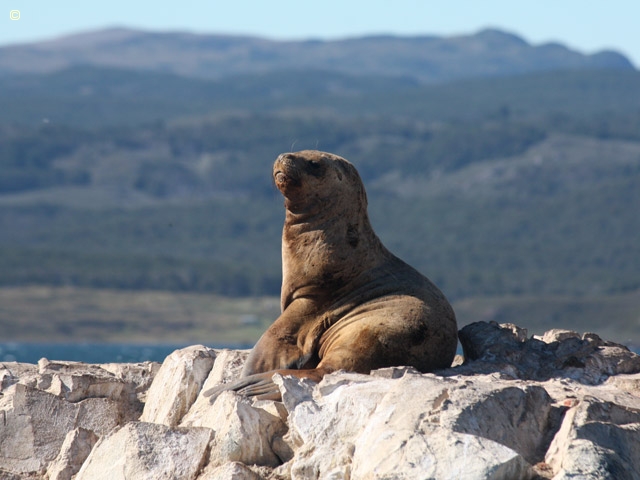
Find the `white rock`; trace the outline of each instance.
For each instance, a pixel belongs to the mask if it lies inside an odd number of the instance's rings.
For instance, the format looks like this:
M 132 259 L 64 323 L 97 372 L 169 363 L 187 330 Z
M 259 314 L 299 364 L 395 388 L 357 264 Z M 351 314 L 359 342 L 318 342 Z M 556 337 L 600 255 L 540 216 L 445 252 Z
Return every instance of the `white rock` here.
M 36 365 L 16 362 L 2 362 L 0 365 L 0 392 L 14 384 L 19 383 L 36 388 L 38 373 L 38 368 Z
M 93 447 L 98 440 L 98 436 L 92 431 L 80 428 L 76 428 L 67 434 L 59 454 L 53 462 L 48 467 L 47 472 L 48 480 L 71 480 L 73 476 L 79 471 L 82 465 L 90 453 Z
M 96 438 L 101 436 L 76 476 L 80 480 L 108 478 L 171 478 L 281 480 L 309 478 L 354 479 L 395 478 L 530 478 L 532 466 L 547 479 L 591 478 L 639 479 L 640 462 L 640 356 L 588 332 L 581 337 L 572 332 L 556 331 L 545 336 L 549 343 L 531 338 L 518 326 L 477 323 L 463 328 L 465 351 L 475 356 L 460 366 L 425 375 L 403 366 L 375 371 L 370 375 L 341 372 L 328 375 L 318 384 L 288 376 L 274 375 L 284 402 L 253 401 L 225 391 L 213 403 L 201 391 L 237 379 L 248 351 L 215 351 L 198 346 L 175 352 L 162 364 L 118 364 L 90 365 L 42 360 L 38 365 L 0 363 L 0 478 L 10 480 L 26 478 L 57 480 L 72 477 Z M 166 423 L 127 422 L 138 419 L 146 398 L 145 419 Z
M 629 375 L 622 374 L 609 378 L 606 383 L 622 391 L 631 393 L 640 399 L 640 374 L 637 373 L 633 374 L 627 374 Z
M 211 388 L 217 385 L 233 381 L 239 377 L 245 362 L 251 350 L 235 350 L 223 349 L 221 350 L 216 350 L 216 358 L 215 363 L 207 379 L 206 384 L 203 389 Z
M 155 377 L 147 394 L 147 399 L 140 421 L 174 426 L 178 425 L 183 417 L 189 410 L 194 402 L 213 366 L 216 354 L 214 350 L 203 346 L 199 345 L 175 351 L 166 358 Z
M 533 472 L 530 466 L 520 455 L 505 446 L 482 437 L 458 433 L 439 427 L 430 427 L 419 433 L 412 430 L 403 430 L 395 428 L 385 428 L 387 436 L 379 437 L 361 435 L 355 446 L 355 452 L 350 478 L 391 478 L 414 479 L 432 478 L 442 480 L 521 480 L 532 478 Z
M 146 400 L 147 393 L 155 377 L 162 364 L 155 362 L 142 362 L 140 363 L 115 363 L 101 364 L 100 367 L 125 383 L 127 393 L 130 397 L 130 402 L 141 402 L 140 412 L 142 409 L 142 405 Z
M 126 415 L 126 409 L 120 403 L 104 398 L 89 398 L 77 403 L 71 403 L 58 396 L 17 383 L 5 390 L 0 398 L 0 468 L 18 474 L 42 474 L 50 462 L 56 458 L 68 432 L 76 428 L 82 428 L 93 431 L 98 435 L 102 435 L 117 427 Z
M 327 376 L 312 392 L 303 390 L 311 387 L 294 378 L 284 376 L 280 381 L 285 399 L 288 391 L 292 391 L 299 402 L 289 402 L 293 407 L 289 418 L 292 438 L 298 447 L 292 460 L 291 475 L 293 479 L 316 478 L 465 478 L 471 479 L 500 478 L 529 478 L 532 474 L 530 466 L 522 456 L 502 444 L 483 438 L 453 431 L 440 425 L 455 426 L 457 418 L 472 418 L 465 397 L 469 393 L 467 386 L 455 380 L 439 378 L 435 376 L 407 375 L 398 380 L 393 380 L 349 374 Z M 486 412 L 481 408 L 475 412 L 480 417 L 478 426 L 467 425 L 464 420 L 457 425 L 461 429 L 487 426 L 493 416 L 485 419 Z M 504 385 L 498 385 L 496 389 L 486 391 L 487 398 L 501 389 L 505 389 Z M 517 434 L 509 430 L 505 435 L 506 442 L 519 443 L 508 436 Z M 528 396 L 517 388 L 516 397 Z M 450 390 L 458 398 L 454 403 L 450 398 Z M 525 417 L 523 425 L 530 422 Z M 474 396 L 483 397 L 477 391 Z M 459 396 L 456 389 L 461 386 Z M 531 433 L 526 427 L 523 432 Z
M 205 418 L 210 415 L 211 409 L 211 398 L 202 393 L 220 384 L 227 383 L 234 380 L 239 376 L 249 351 L 245 350 L 224 350 L 215 350 L 215 361 L 195 401 L 190 407 L 188 412 L 181 421 L 181 425 L 186 426 L 208 426 L 207 422 Z
M 578 404 L 567 411 L 561 427 L 552 442 L 546 455 L 546 461 L 557 475 L 553 478 L 595 478 L 623 480 L 629 479 L 640 480 L 640 472 L 637 468 L 640 464 L 640 410 L 632 409 L 596 399 L 592 397 L 584 397 Z
M 97 365 L 89 365 L 78 362 L 52 362 L 43 358 L 38 363 L 39 374 L 38 383 L 38 388 L 58 396 L 63 397 L 70 402 L 77 402 L 86 398 L 108 398 L 119 400 L 125 389 L 125 383 L 114 375 Z
M 254 407 L 249 400 L 229 391 L 225 391 L 219 395 L 214 404 L 209 407 L 210 415 L 202 418 L 202 426 L 207 426 L 215 430 L 215 435 L 211 446 L 210 463 L 215 466 L 235 461 L 250 465 L 277 466 L 283 462 L 274 451 L 272 444 L 275 438 L 280 438 L 287 432 L 287 427 L 279 415 L 274 415 L 261 408 Z
M 580 334 L 575 331 L 563 329 L 552 329 L 547 331 L 541 336 L 541 340 L 546 343 L 559 342 L 571 338 L 581 338 Z
M 242 463 L 238 462 L 231 462 L 206 471 L 198 477 L 198 480 L 260 480 L 263 478 L 248 467 Z
M 368 377 L 364 383 L 350 383 L 349 376 L 357 381 L 364 377 L 350 374 L 341 374 L 327 377 L 316 387 L 292 377 L 283 377 L 280 381 L 286 408 L 293 408 L 289 412 L 289 425 L 292 444 L 297 447 L 291 466 L 291 479 L 320 478 L 349 478 L 354 449 L 354 443 L 363 432 L 368 424 L 380 401 L 392 387 L 393 381 Z M 288 390 L 292 392 L 296 401 L 287 401 Z M 321 388 L 325 390 L 326 396 L 320 393 Z
M 483 380 L 470 385 L 456 386 L 442 393 L 448 397 L 443 402 L 439 416 L 439 424 L 453 431 L 474 435 L 496 441 L 512 449 L 521 455 L 530 463 L 534 464 L 543 460 L 547 445 L 551 439 L 551 435 L 559 426 L 561 411 L 553 405 L 553 400 L 541 386 L 515 384 L 508 381 Z M 403 397 L 408 401 L 409 395 Z
M 207 448 L 213 433 L 209 428 L 171 428 L 163 425 L 133 421 L 106 438 L 101 439 L 94 448 L 74 480 L 110 480 L 151 479 L 156 480 L 173 479 L 188 480 L 196 478 L 197 474 L 204 464 L 206 459 Z

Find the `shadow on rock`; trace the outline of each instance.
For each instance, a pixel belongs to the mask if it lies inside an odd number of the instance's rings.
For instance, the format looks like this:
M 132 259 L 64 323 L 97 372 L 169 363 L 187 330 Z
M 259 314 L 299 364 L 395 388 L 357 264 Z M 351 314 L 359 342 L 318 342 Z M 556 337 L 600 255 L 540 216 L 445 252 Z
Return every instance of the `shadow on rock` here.
M 555 378 L 567 378 L 586 385 L 599 385 L 613 375 L 636 373 L 640 372 L 640 357 L 629 350 L 626 346 L 603 340 L 594 333 L 586 333 L 581 336 L 575 331 L 556 329 L 547 332 L 542 336 L 527 337 L 527 330 L 512 324 L 498 324 L 494 322 L 476 322 L 466 326 L 459 331 L 459 337 L 464 353 L 464 364 L 437 372 L 441 376 L 468 375 L 498 373 L 505 378 L 539 381 L 545 381 Z

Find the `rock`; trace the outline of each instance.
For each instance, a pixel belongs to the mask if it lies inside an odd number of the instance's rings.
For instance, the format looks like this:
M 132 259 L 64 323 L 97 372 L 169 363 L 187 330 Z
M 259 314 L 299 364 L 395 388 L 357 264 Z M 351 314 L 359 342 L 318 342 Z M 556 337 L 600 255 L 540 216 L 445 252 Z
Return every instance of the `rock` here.
M 460 480 L 511 480 L 516 479 L 525 480 L 533 477 L 533 470 L 527 462 L 514 451 L 498 443 L 479 436 L 456 433 L 439 427 L 428 427 L 422 435 L 415 435 L 415 432 L 407 430 L 393 430 L 393 437 L 389 438 L 364 437 L 364 441 L 355 445 L 356 453 L 351 471 L 351 478 L 400 478 L 415 479 L 426 478 Z
M 215 350 L 199 345 L 175 351 L 166 358 L 155 377 L 147 394 L 147 399 L 140 421 L 163 424 L 169 426 L 175 426 L 179 424 L 183 417 L 190 409 L 209 374 L 213 366 L 216 357 Z
M 1 392 L 0 405 L 0 468 L 16 474 L 27 475 L 42 474 L 59 453 L 68 432 L 76 428 L 81 428 L 93 431 L 98 435 L 103 435 L 126 421 L 127 406 L 108 398 L 89 398 L 72 404 L 61 397 L 18 383 Z
M 100 367 L 114 375 L 118 379 L 122 381 L 126 386 L 125 390 L 129 397 L 129 402 L 138 404 L 142 413 L 142 408 L 145 402 L 148 391 L 155 377 L 161 366 L 158 362 L 143 362 L 142 363 L 122 364 L 117 363 L 101 364 Z
M 164 425 L 140 422 L 132 422 L 98 442 L 74 480 L 82 480 L 169 479 L 194 480 L 206 461 L 207 448 L 212 436 L 212 430 L 205 428 L 171 428 Z
M 408 375 L 396 380 L 351 374 L 333 374 L 305 395 L 298 394 L 305 386 L 300 380 L 285 376 L 280 382 L 284 397 L 292 390 L 299 403 L 292 402 L 289 421 L 296 452 L 291 465 L 291 478 L 478 478 L 530 478 L 533 474 L 529 463 L 514 450 L 489 439 L 458 432 L 465 429 L 478 430 L 497 421 L 488 399 L 486 411 L 481 407 L 474 411 L 467 407 L 474 404 L 467 386 L 454 380 L 442 380 L 434 376 Z M 537 452 L 537 442 L 524 439 L 534 429 L 533 425 L 544 423 L 544 409 L 540 409 L 542 420 L 537 419 L 534 411 L 521 421 L 522 431 L 514 427 L 508 431 L 492 425 L 495 436 L 528 452 Z M 495 390 L 487 390 L 485 397 L 491 400 L 494 393 L 500 398 L 500 386 Z M 526 407 L 537 407 L 532 400 L 529 405 L 520 400 L 521 414 Z M 534 390 L 532 397 L 541 397 L 545 404 L 549 399 Z M 543 431 L 533 438 L 544 438 L 545 427 L 539 427 Z M 474 414 L 478 417 L 477 424 L 473 424 Z M 449 394 L 459 388 L 459 394 Z M 459 400 L 452 401 L 451 395 Z
M 510 330 L 514 337 L 517 342 L 523 342 L 527 340 L 528 336 L 528 332 L 526 328 L 522 328 L 514 324 L 510 323 L 503 323 L 505 324 L 500 324 L 500 328 Z
M 555 329 L 538 338 L 524 339 L 520 332 L 515 333 L 512 325 L 501 326 L 493 322 L 477 322 L 466 326 L 458 334 L 465 353 L 465 363 L 460 367 L 451 368 L 441 373 L 445 375 L 484 374 L 499 372 L 504 376 L 526 380 L 545 381 L 554 378 L 570 378 L 585 384 L 600 384 L 613 375 L 640 372 L 640 357 L 624 346 L 609 342 L 604 342 L 594 334 L 586 334 L 582 339 L 577 332 Z
M 203 387 L 203 391 L 220 384 L 228 383 L 238 378 L 249 354 L 251 350 L 234 350 L 224 349 L 216 351 L 216 361 L 207 379 L 206 383 Z
M 28 386 L 35 387 L 37 383 L 38 369 L 36 365 L 16 362 L 4 362 L 0 364 L 0 391 L 4 390 L 17 383 L 21 383 Z
M 623 391 L 631 393 L 640 398 L 640 373 L 636 373 L 634 374 L 620 374 L 609 378 L 606 383 L 614 387 Z
M 82 465 L 90 453 L 93 447 L 98 440 L 98 436 L 92 431 L 81 428 L 76 428 L 67 434 L 63 443 L 60 453 L 47 469 L 47 475 L 49 480 L 71 480 L 74 475 L 79 471 Z
M 78 362 L 67 362 L 57 361 L 53 362 L 43 358 L 39 361 L 38 365 L 13 363 L 0 364 L 0 377 L 2 381 L 0 391 L 16 383 L 46 391 L 74 403 L 87 398 L 109 398 L 115 401 L 126 403 L 129 410 L 127 417 L 132 419 L 137 418 L 142 411 L 144 396 L 153 378 L 159 367 L 157 363 L 148 362 L 133 364 L 115 364 L 91 365 Z
M 491 360 L 501 359 L 506 360 L 510 360 L 510 353 L 515 353 L 519 352 L 522 342 L 519 335 L 513 333 L 513 329 L 509 327 L 502 328 L 494 322 L 476 322 L 466 326 L 459 331 L 459 338 L 464 352 L 465 362 L 482 359 Z
M 283 406 L 278 407 L 275 402 L 254 402 L 230 392 L 222 392 L 212 405 L 209 397 L 200 394 L 180 424 L 184 427 L 206 427 L 215 431 L 215 436 L 211 446 L 211 466 L 218 466 L 231 462 L 269 466 L 277 466 L 292 456 L 290 447 L 281 439 L 287 431 L 286 420 L 286 412 Z M 240 351 L 222 350 L 217 353 L 214 365 L 201 391 L 234 380 L 239 374 L 248 352 Z
M 37 386 L 40 389 L 64 398 L 68 401 L 74 403 L 87 398 L 104 398 L 119 399 L 125 389 L 125 383 L 114 375 L 97 365 L 88 365 L 77 362 L 51 362 L 43 357 L 38 364 L 38 371 L 39 375 Z
M 562 425 L 549 448 L 545 460 L 557 473 L 555 479 L 576 478 L 595 478 L 623 480 L 640 478 L 640 472 L 637 468 L 640 464 L 640 409 L 632 409 L 586 396 L 567 412 Z
M 374 377 L 395 379 L 396 378 L 400 378 L 407 374 L 415 375 L 421 373 L 413 367 L 401 366 L 403 367 L 396 367 L 382 368 L 371 372 L 370 375 Z
M 483 385 L 475 384 L 460 389 L 460 384 L 441 395 L 449 395 L 444 401 L 451 402 L 440 412 L 440 424 L 453 431 L 484 437 L 505 445 L 519 454 L 532 465 L 542 460 L 555 432 L 559 428 L 564 408 L 553 406 L 553 401 L 544 388 L 537 386 L 513 386 L 503 381 L 492 380 Z
M 0 470 L 20 476 L 39 475 L 50 467 L 50 474 L 63 479 L 69 469 L 77 469 L 84 447 L 90 443 L 88 439 L 108 433 L 112 429 L 138 418 L 143 409 L 140 400 L 159 366 L 149 363 L 114 366 L 89 365 L 77 362 L 51 362 L 43 358 L 38 365 L 11 363 L 0 364 L 1 389 L 0 400 Z
M 275 374 L 283 402 L 256 401 L 223 391 L 212 404 L 202 391 L 238 378 L 248 351 L 214 350 L 196 346 L 174 352 L 163 363 L 86 365 L 82 363 L 41 360 L 37 366 L 10 362 L 0 364 L 0 479 L 55 479 L 146 478 L 284 480 L 308 478 L 451 478 L 482 479 L 542 478 L 555 479 L 596 478 L 639 479 L 640 464 L 640 357 L 621 345 L 601 339 L 598 335 L 557 329 L 531 339 L 519 326 L 480 322 L 461 329 L 460 338 L 467 356 L 462 364 L 426 375 L 403 365 L 374 371 L 369 375 L 335 371 L 319 383 Z
M 242 463 L 238 462 L 230 462 L 206 471 L 198 477 L 198 480 L 262 480 L 262 477 L 250 469 L 249 467 Z
M 540 340 L 546 343 L 560 342 L 572 338 L 576 338 L 580 339 L 580 335 L 575 331 L 560 329 L 553 329 L 546 332 L 541 336 Z
M 241 462 L 248 465 L 277 466 L 281 464 L 282 460 L 274 451 L 272 445 L 274 438 L 283 436 L 287 430 L 286 424 L 282 420 L 280 416 L 271 414 L 262 408 L 253 407 L 250 400 L 228 391 L 219 395 L 210 409 L 210 415 L 202 419 L 201 426 L 206 426 L 215 430 L 215 436 L 211 446 L 210 463 L 215 466 L 230 462 Z
M 215 351 L 215 361 L 197 397 L 182 420 L 181 425 L 186 426 L 206 426 L 202 419 L 207 417 L 211 411 L 211 404 L 210 397 L 201 394 L 220 384 L 227 383 L 239 377 L 242 368 L 249 352 L 248 350 L 240 350 L 240 351 L 224 349 Z

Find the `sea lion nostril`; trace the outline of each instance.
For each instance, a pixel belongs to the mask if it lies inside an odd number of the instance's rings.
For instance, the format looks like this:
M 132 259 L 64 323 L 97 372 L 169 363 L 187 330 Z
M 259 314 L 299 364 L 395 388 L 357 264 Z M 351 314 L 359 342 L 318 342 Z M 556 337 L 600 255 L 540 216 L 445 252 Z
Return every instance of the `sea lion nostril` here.
M 275 174 L 274 178 L 276 183 L 280 184 L 285 182 L 287 178 L 285 174 L 283 172 L 279 171 Z

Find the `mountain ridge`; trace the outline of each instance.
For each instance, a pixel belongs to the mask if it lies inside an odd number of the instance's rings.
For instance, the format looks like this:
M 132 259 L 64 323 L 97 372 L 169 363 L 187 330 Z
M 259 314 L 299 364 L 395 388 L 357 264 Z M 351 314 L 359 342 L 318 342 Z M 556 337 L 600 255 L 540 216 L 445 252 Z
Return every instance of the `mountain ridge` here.
M 9 75 L 19 73 L 46 73 L 78 65 L 105 66 L 175 73 L 185 76 L 213 79 L 248 73 L 261 73 L 283 69 L 299 69 L 330 70 L 352 74 L 398 76 L 408 76 L 427 83 L 445 82 L 464 78 L 509 75 L 552 70 L 581 69 L 613 69 L 636 70 L 630 60 L 620 53 L 607 50 L 587 55 L 557 43 L 533 45 L 517 35 L 496 29 L 485 29 L 473 34 L 444 37 L 430 35 L 418 36 L 375 35 L 332 40 L 275 40 L 251 36 L 200 34 L 185 32 L 161 32 L 115 28 L 76 34 L 36 43 L 0 47 L 0 74 Z

